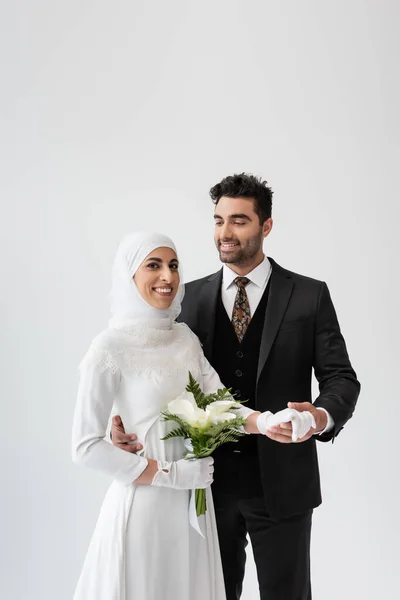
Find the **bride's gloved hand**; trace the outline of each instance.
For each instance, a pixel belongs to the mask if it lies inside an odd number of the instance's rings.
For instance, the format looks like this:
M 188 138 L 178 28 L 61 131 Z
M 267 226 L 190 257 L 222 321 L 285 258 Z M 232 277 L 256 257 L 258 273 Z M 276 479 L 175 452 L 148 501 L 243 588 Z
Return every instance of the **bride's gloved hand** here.
M 158 469 L 152 481 L 151 485 L 156 486 L 167 487 L 177 489 L 200 489 L 209 487 L 213 481 L 214 460 L 211 456 L 206 458 L 189 460 L 183 459 L 172 462 L 162 461 L 158 461 Z
M 268 422 L 269 416 L 270 418 L 273 414 L 273 413 L 269 411 L 264 411 L 266 412 L 260 413 L 260 414 L 257 418 L 256 424 L 258 429 L 261 434 L 265 435 L 269 425 Z
M 286 408 L 274 414 L 268 411 L 261 413 L 257 419 L 257 425 L 260 431 L 272 439 L 282 443 L 287 443 L 300 441 L 304 441 L 316 431 L 316 422 L 312 413 L 308 411 L 300 412 L 294 409 Z

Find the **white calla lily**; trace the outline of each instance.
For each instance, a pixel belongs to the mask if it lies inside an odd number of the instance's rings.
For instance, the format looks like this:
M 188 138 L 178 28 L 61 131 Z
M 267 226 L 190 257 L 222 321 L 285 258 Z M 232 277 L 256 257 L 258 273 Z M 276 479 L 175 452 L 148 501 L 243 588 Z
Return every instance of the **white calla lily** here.
M 223 422 L 229 421 L 238 417 L 237 416 L 236 414 L 230 412 L 226 412 L 226 413 L 219 414 L 215 414 L 211 416 L 211 420 L 213 424 L 217 424 Z
M 168 403 L 168 410 L 169 412 L 178 416 L 186 421 L 190 424 L 193 419 L 196 409 L 189 400 L 183 399 L 177 399 Z
M 233 399 L 231 400 L 220 400 L 213 402 L 207 406 L 207 410 L 214 415 L 218 415 L 229 411 L 232 407 L 238 408 L 240 405 Z
M 207 429 L 212 423 L 210 415 L 205 411 L 201 409 L 198 409 L 197 413 L 196 411 L 196 419 L 194 423 L 192 423 L 193 428 L 203 429 Z
M 177 397 L 176 400 L 186 400 L 191 403 L 194 408 L 198 408 L 197 405 L 196 401 L 193 394 L 192 393 L 185 390 L 184 392 L 180 394 L 181 395 Z
M 178 416 L 187 422 L 190 426 L 198 428 L 205 428 L 211 424 L 210 416 L 206 412 L 198 407 L 193 395 L 189 392 L 186 391 L 176 399 L 169 402 L 167 408 L 169 412 Z

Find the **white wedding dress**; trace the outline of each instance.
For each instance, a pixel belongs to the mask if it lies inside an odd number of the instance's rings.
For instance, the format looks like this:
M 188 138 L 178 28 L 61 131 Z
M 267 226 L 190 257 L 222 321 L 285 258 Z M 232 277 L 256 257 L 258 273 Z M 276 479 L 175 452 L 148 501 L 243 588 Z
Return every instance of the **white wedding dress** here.
M 182 458 L 185 451 L 182 438 L 161 440 L 176 424 L 163 421 L 160 412 L 169 401 L 179 396 L 186 388 L 189 370 L 207 394 L 222 386 L 217 374 L 204 357 L 199 341 L 186 325 L 173 323 L 171 328 L 161 329 L 139 328 L 135 326 L 106 330 L 95 339 L 80 368 L 81 376 L 73 432 L 73 450 L 76 461 L 109 474 L 114 479 L 105 497 L 73 600 L 226 600 L 211 490 L 207 489 L 207 513 L 198 518 L 204 539 L 189 524 L 189 491 L 132 484 L 143 470 L 143 458 L 114 447 L 106 437 L 110 414 L 120 414 L 127 432 L 135 432 L 144 447 L 142 456 L 162 460 L 173 461 Z

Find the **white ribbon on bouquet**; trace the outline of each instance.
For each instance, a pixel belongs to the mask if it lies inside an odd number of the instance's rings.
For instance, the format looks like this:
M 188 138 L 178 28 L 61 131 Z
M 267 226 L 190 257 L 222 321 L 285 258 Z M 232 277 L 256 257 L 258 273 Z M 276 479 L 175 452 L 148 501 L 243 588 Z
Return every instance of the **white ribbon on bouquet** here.
M 204 538 L 204 536 L 201 530 L 200 525 L 197 514 L 196 507 L 195 495 L 196 489 L 190 490 L 189 513 L 189 520 L 190 524 L 200 536 Z M 190 453 L 193 449 L 192 443 L 190 439 L 185 439 L 184 444 L 186 449 Z M 190 455 L 188 453 L 187 457 L 193 457 L 194 459 L 194 454 Z

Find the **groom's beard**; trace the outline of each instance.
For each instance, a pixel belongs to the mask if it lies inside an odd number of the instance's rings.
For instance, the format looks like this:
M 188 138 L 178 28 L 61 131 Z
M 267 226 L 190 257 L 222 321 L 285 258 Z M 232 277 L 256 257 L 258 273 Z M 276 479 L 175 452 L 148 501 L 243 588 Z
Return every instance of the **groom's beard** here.
M 262 245 L 262 229 L 259 234 L 247 239 L 245 243 L 235 239 L 230 239 L 218 240 L 217 247 L 221 262 L 228 264 L 234 264 L 238 266 L 244 267 L 252 264 L 254 258 L 259 252 Z M 222 241 L 226 243 L 237 243 L 238 246 L 228 252 L 221 250 L 221 244 Z

